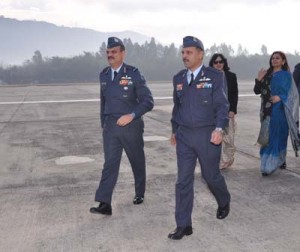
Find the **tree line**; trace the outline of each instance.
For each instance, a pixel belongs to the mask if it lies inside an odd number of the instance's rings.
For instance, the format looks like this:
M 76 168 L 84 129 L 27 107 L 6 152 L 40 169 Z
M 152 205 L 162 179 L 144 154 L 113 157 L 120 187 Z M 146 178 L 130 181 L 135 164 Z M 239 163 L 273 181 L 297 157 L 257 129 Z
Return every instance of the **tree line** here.
M 97 52 L 84 52 L 80 55 L 72 57 L 43 57 L 39 50 L 35 51 L 31 59 L 25 61 L 22 65 L 0 66 L 0 83 L 9 84 L 22 84 L 39 83 L 43 84 L 52 83 L 84 83 L 97 82 L 100 70 L 107 66 L 106 55 L 106 44 L 104 41 Z M 129 39 L 123 39 L 127 54 L 125 62 L 138 67 L 148 81 L 171 81 L 174 74 L 178 71 L 183 68 L 181 56 L 181 48 L 176 48 L 173 43 L 168 46 L 157 43 L 153 37 L 150 41 L 143 44 L 134 43 Z M 239 79 L 254 79 L 260 67 L 267 68 L 270 56 L 266 46 L 262 45 L 260 54 L 256 54 L 250 55 L 247 50 L 240 45 L 235 53 L 231 46 L 221 42 L 220 46 L 215 44 L 205 50 L 205 55 L 204 62 L 207 66 L 211 56 L 215 53 L 222 53 L 227 57 L 229 65 L 232 71 L 236 73 Z M 294 54 L 286 54 L 291 68 L 297 63 L 300 62 L 300 56 L 298 52 Z

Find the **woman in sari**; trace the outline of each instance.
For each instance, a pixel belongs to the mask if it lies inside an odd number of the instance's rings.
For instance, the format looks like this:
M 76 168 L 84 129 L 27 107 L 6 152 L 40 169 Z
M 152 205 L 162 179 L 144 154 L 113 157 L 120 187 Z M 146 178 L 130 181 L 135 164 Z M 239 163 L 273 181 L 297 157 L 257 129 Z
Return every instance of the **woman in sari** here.
M 261 162 L 261 172 L 263 176 L 267 176 L 279 168 L 284 169 L 286 168 L 287 143 L 289 132 L 293 147 L 297 156 L 297 152 L 300 146 L 299 133 L 297 126 L 297 122 L 299 119 L 299 102 L 298 93 L 292 79 L 286 56 L 283 52 L 276 51 L 272 53 L 269 62 L 269 70 L 262 69 L 258 72 L 258 76 L 255 80 L 254 90 L 255 94 L 261 94 L 261 108 L 260 115 L 261 127 L 258 139 L 258 142 L 261 146 L 260 152 Z

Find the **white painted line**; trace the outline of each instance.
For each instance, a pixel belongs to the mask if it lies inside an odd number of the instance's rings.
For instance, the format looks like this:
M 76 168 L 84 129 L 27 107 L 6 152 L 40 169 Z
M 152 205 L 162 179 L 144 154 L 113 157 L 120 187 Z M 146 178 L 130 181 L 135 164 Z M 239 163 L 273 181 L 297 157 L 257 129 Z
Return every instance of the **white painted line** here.
M 288 174 L 295 177 L 300 178 L 300 174 L 297 173 L 289 170 L 288 169 L 289 173 Z
M 39 101 L 24 101 L 6 102 L 0 102 L 0 105 L 8 105 L 25 104 L 39 104 L 58 103 L 69 103 L 88 102 L 98 102 L 101 100 L 99 99 L 79 99 L 75 100 L 57 100 Z M 171 96 L 163 96 L 161 97 L 154 97 L 155 100 L 169 100 L 174 98 Z M 255 94 L 240 94 L 239 97 L 251 97 L 256 96 Z
M 158 141 L 165 141 L 169 140 L 169 138 L 162 136 L 144 136 L 144 140 L 145 142 Z
M 166 96 L 164 97 L 154 97 L 155 100 L 166 100 L 173 99 L 173 97 L 171 96 Z
M 260 97 L 259 95 L 253 94 L 239 94 L 239 97 L 251 97 L 255 96 Z
M 166 96 L 164 97 L 154 97 L 155 100 L 162 100 L 173 99 L 173 97 L 171 96 Z M 250 97 L 257 96 L 260 97 L 258 95 L 254 94 L 239 94 L 239 97 Z
M 0 102 L 0 105 L 4 105 L 21 104 L 34 104 L 51 103 L 69 103 L 86 102 L 97 102 L 101 100 L 99 99 L 86 99 L 82 100 L 57 100 L 41 101 L 28 101 L 12 102 Z
M 95 161 L 96 160 L 88 157 L 72 156 L 65 156 L 56 159 L 55 162 L 58 165 L 62 165 L 77 164 L 91 162 Z

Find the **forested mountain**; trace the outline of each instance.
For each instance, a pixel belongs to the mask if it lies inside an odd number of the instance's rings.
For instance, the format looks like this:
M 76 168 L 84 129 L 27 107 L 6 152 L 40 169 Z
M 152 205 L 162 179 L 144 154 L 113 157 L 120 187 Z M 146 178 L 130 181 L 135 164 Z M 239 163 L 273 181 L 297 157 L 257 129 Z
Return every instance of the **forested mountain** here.
M 5 67 L 0 67 L 0 83 L 9 84 L 19 83 L 23 84 L 38 83 L 80 83 L 97 82 L 100 70 L 107 66 L 106 53 L 106 44 L 104 41 L 99 50 L 94 53 L 88 52 L 72 57 L 44 57 L 40 51 L 36 51 L 32 57 L 21 65 Z M 174 74 L 184 67 L 181 58 L 181 48 L 176 48 L 173 43 L 169 46 L 164 46 L 159 43 L 157 43 L 153 37 L 150 42 L 145 42 L 144 44 L 132 43 L 131 39 L 124 39 L 123 41 L 127 51 L 126 63 L 131 64 L 138 67 L 148 81 L 171 81 Z M 241 48 L 238 53 L 234 52 L 231 47 L 225 44 L 215 45 L 206 49 L 204 63 L 207 65 L 212 54 L 218 52 L 222 53 L 227 57 L 229 65 L 232 71 L 236 73 L 239 79 L 254 79 L 257 75 L 258 70 L 262 67 L 267 68 L 270 56 L 266 50 L 262 50 L 262 54 L 248 55 L 246 50 Z M 300 56 L 288 54 L 287 56 L 290 67 L 293 69 L 296 63 L 300 61 Z
M 100 32 L 94 30 L 81 28 L 72 28 L 60 26 L 45 22 L 37 21 L 20 21 L 15 19 L 7 18 L 0 16 L 0 35 L 1 39 L 0 44 L 0 63 L 9 64 L 21 64 L 27 59 L 31 58 L 33 53 L 38 50 L 42 52 L 45 57 L 59 56 L 62 57 L 69 57 L 81 54 L 85 51 L 90 52 L 94 52 L 98 51 L 101 44 L 111 36 L 116 36 L 122 38 L 129 38 L 133 41 L 141 44 L 150 39 L 150 37 L 131 31 L 117 32 L 114 33 Z
M 0 32 L 5 38 L 0 41 L 0 84 L 61 83 L 80 83 L 97 82 L 100 70 L 107 66 L 106 53 L 106 45 L 107 37 L 113 34 L 107 33 L 101 33 L 86 29 L 59 27 L 45 22 L 25 21 L 20 21 L 0 17 Z M 178 71 L 183 68 L 181 57 L 181 48 L 175 47 L 174 43 L 167 45 L 163 45 L 159 43 L 153 38 L 148 38 L 137 33 L 125 32 L 120 34 L 114 33 L 113 35 L 122 38 L 125 46 L 127 54 L 125 62 L 138 67 L 148 81 L 171 81 L 174 74 Z M 229 66 L 232 71 L 236 73 L 239 79 L 254 79 L 259 69 L 263 67 L 268 69 L 268 64 L 271 52 L 268 52 L 267 46 L 262 45 L 260 54 L 250 55 L 247 50 L 240 45 L 235 53 L 231 46 L 221 42 L 220 46 L 215 44 L 206 48 L 204 62 L 207 66 L 210 58 L 216 52 L 223 53 L 228 60 Z M 14 65 L 1 64 L 5 58 L 13 57 L 16 61 L 17 54 L 28 59 Z M 298 52 L 294 54 L 287 54 L 288 61 L 292 71 L 296 63 L 300 62 L 300 56 Z M 10 43 L 6 38 L 10 36 Z M 24 48 L 27 50 L 25 55 Z

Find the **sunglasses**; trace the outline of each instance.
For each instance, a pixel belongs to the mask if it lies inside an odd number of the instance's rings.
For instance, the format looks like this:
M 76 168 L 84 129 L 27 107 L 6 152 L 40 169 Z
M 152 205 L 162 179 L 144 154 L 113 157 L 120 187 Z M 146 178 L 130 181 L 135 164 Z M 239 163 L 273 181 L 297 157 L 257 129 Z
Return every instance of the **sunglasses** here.
M 213 64 L 223 64 L 225 62 L 223 60 L 219 60 L 218 62 L 217 60 L 213 62 L 215 63 Z

